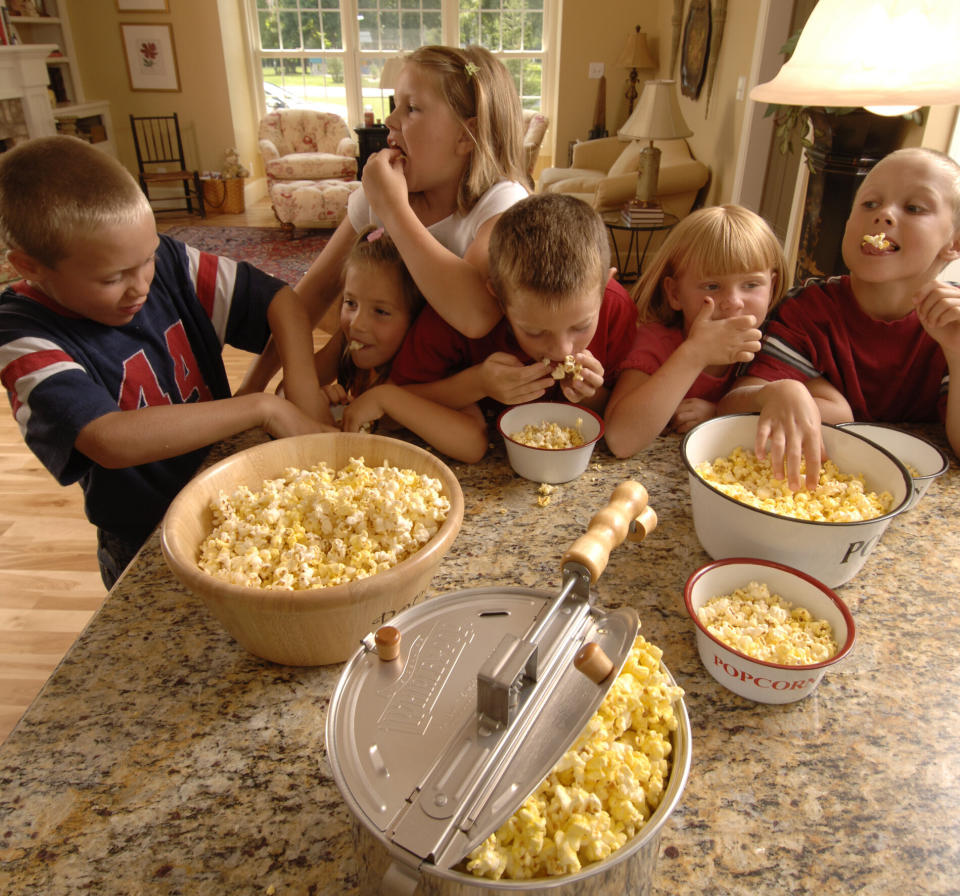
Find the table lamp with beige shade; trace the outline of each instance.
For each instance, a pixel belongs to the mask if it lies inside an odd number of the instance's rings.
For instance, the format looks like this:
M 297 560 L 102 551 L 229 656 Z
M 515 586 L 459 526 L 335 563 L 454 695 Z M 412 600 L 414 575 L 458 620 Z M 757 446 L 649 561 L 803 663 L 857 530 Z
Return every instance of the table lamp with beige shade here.
M 634 32 L 629 36 L 617 61 L 617 67 L 629 70 L 628 84 L 625 96 L 628 102 L 628 115 L 632 114 L 638 94 L 637 88 L 638 72 L 642 69 L 657 69 L 657 64 L 650 51 L 647 40 L 647 35 L 641 31 L 641 26 L 637 25 Z
M 395 101 L 394 92 L 399 74 L 404 64 L 404 56 L 400 54 L 386 58 L 381 73 L 379 84 L 381 91 L 388 90 L 390 91 L 388 98 L 389 110 L 392 113 L 395 109 Z
M 649 144 L 641 150 L 635 196 L 624 211 L 625 219 L 629 214 L 636 222 L 640 217 L 645 221 L 652 221 L 658 214 L 662 218 L 663 212 L 656 198 L 661 151 L 653 142 L 689 137 L 693 133 L 686 123 L 680 110 L 674 80 L 649 80 L 645 85 L 636 108 L 618 132 L 620 139 L 645 141 Z

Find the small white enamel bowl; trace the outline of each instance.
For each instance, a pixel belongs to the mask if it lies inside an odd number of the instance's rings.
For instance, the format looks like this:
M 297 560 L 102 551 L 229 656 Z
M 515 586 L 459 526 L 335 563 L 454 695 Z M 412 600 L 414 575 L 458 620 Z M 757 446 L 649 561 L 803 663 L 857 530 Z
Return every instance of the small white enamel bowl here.
M 581 475 L 587 467 L 595 446 L 604 433 L 603 419 L 594 412 L 578 405 L 559 402 L 533 402 L 511 407 L 502 412 L 497 421 L 498 430 L 503 437 L 508 459 L 514 471 L 526 479 L 538 482 L 555 484 L 570 481 Z M 578 447 L 553 449 L 528 446 L 517 441 L 512 437 L 529 425 L 536 425 L 547 422 L 579 430 L 584 442 Z
M 932 482 L 948 469 L 949 463 L 947 456 L 937 447 L 922 437 L 905 432 L 883 424 L 860 422 L 838 424 L 843 429 L 861 435 L 888 451 L 896 457 L 907 467 L 913 478 L 914 494 L 907 510 L 916 505 L 926 492 Z
M 696 570 L 687 581 L 684 593 L 686 609 L 694 625 L 699 655 L 708 673 L 719 683 L 736 694 L 759 703 L 776 704 L 795 702 L 807 696 L 816 688 L 827 669 L 843 660 L 853 647 L 856 632 L 853 617 L 844 602 L 829 587 L 799 571 L 764 560 L 734 558 L 713 562 Z M 827 661 L 802 666 L 791 666 L 757 660 L 738 651 L 712 635 L 700 621 L 697 611 L 713 597 L 730 594 L 751 582 L 766 584 L 772 594 L 776 594 L 792 605 L 805 607 L 814 619 L 826 620 L 830 625 L 839 651 Z
M 796 519 L 756 508 L 726 495 L 703 480 L 695 471 L 699 464 L 729 455 L 737 447 L 754 450 L 758 414 L 744 414 L 717 417 L 700 424 L 685 435 L 681 448 L 683 461 L 687 468 L 694 526 L 700 543 L 711 558 L 752 557 L 781 563 L 802 571 L 834 589 L 856 576 L 892 519 L 909 507 L 913 492 L 912 478 L 901 462 L 888 451 L 856 433 L 828 424 L 821 428 L 827 455 L 843 473 L 863 475 L 868 491 L 892 494 L 892 507 L 887 513 L 869 520 L 849 522 L 820 522 Z

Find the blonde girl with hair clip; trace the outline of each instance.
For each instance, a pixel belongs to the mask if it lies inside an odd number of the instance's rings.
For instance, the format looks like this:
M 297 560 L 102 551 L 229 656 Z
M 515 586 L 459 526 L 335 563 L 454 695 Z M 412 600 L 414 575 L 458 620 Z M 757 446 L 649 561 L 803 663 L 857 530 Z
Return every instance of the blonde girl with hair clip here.
M 636 285 L 634 296 L 638 306 L 639 326 L 632 350 L 623 365 L 605 412 L 605 433 L 609 449 L 620 458 L 642 450 L 667 428 L 682 433 L 717 414 L 717 404 L 738 377 L 739 365 L 750 361 L 761 348 L 761 323 L 783 296 L 786 280 L 786 267 L 781 245 L 765 221 L 750 210 L 733 204 L 697 210 L 679 222 L 669 234 L 652 265 Z
M 522 154 L 522 110 L 511 74 L 485 48 L 425 46 L 407 56 L 395 89 L 396 109 L 387 117 L 388 147 L 370 156 L 364 166 L 362 187 L 350 195 L 347 215 L 296 288 L 309 308 L 316 324 L 338 296 L 342 267 L 357 235 L 369 226 L 386 228 L 427 302 L 456 329 L 470 337 L 484 336 L 501 317 L 501 311 L 486 288 L 489 233 L 501 213 L 527 194 Z M 277 367 L 272 351 L 261 356 L 246 376 L 250 387 L 262 387 Z
M 334 408 L 341 410 L 343 431 L 357 431 L 374 419 L 386 427 L 401 425 L 455 459 L 474 461 L 486 451 L 487 439 L 483 418 L 479 410 L 461 411 L 439 405 L 388 382 L 392 363 L 424 301 L 390 237 L 380 228 L 369 228 L 359 235 L 345 262 L 338 329 L 314 357 L 318 379 L 330 404 L 329 424 L 334 425 Z

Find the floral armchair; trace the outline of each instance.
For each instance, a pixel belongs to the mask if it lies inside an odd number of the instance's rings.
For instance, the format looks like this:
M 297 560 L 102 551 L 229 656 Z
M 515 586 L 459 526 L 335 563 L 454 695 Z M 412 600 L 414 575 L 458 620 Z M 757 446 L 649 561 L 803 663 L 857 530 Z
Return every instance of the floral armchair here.
M 335 227 L 345 215 L 347 197 L 357 186 L 357 144 L 344 120 L 338 115 L 315 110 L 283 108 L 270 112 L 261 120 L 259 130 L 259 145 L 265 168 L 267 187 L 276 216 L 283 227 Z
M 354 179 L 357 171 L 356 144 L 347 125 L 339 115 L 310 109 L 279 109 L 271 112 L 262 119 L 259 129 L 259 145 L 269 183 L 286 180 Z

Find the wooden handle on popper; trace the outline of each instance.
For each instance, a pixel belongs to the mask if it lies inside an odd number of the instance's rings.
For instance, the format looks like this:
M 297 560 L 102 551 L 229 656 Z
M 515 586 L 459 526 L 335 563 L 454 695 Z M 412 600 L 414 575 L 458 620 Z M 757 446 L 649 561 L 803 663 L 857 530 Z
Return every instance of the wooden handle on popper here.
M 611 550 L 628 538 L 640 542 L 656 525 L 656 514 L 648 505 L 648 492 L 640 482 L 626 480 L 615 489 L 608 504 L 594 515 L 585 533 L 579 537 L 563 556 L 562 563 L 577 562 L 589 572 L 591 583 L 595 583 L 606 567 Z M 631 532 L 631 526 L 635 522 L 636 528 Z

